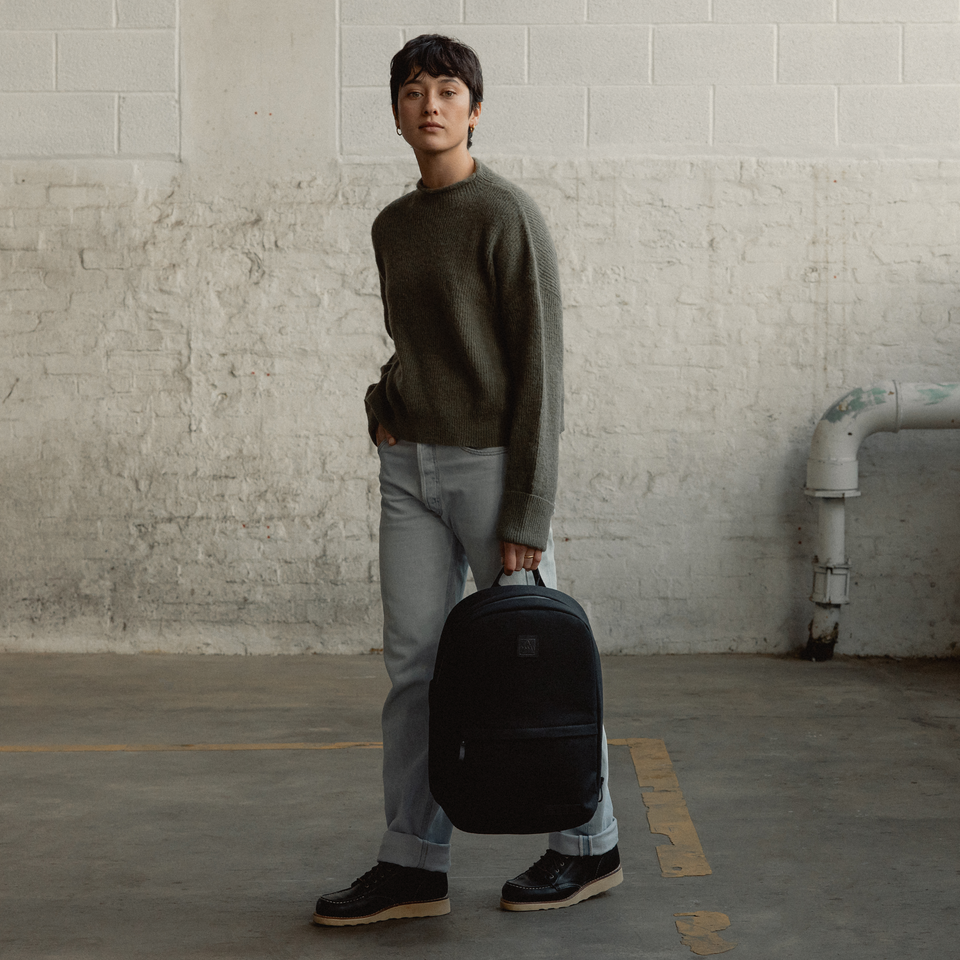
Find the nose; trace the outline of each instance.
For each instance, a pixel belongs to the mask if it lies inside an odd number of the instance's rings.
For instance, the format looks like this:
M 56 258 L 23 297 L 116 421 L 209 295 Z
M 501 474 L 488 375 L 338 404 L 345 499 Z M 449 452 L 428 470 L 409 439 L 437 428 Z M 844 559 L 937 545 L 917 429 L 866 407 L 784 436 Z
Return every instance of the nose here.
M 424 107 L 423 109 L 425 114 L 433 114 L 438 112 L 437 107 L 437 99 L 434 94 L 428 93 L 424 98 Z

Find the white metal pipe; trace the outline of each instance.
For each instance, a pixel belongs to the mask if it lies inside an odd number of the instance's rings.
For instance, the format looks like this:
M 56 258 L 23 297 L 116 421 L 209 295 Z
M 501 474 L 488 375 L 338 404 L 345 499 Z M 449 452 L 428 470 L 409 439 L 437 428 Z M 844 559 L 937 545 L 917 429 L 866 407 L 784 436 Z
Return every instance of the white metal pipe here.
M 844 551 L 845 547 L 845 524 L 844 499 L 822 498 L 819 503 L 817 560 L 822 564 L 828 565 L 845 563 Z
M 897 432 L 901 429 L 947 429 L 960 427 L 960 384 L 915 383 L 903 384 L 896 381 L 884 381 L 869 387 L 852 390 L 833 405 L 817 424 L 811 444 L 805 493 L 820 500 L 817 554 L 814 559 L 814 584 L 811 599 L 816 605 L 806 655 L 815 660 L 830 659 L 838 637 L 840 607 L 849 601 L 850 564 L 845 555 L 844 530 L 845 498 L 860 496 L 857 455 L 863 439 L 876 432 Z

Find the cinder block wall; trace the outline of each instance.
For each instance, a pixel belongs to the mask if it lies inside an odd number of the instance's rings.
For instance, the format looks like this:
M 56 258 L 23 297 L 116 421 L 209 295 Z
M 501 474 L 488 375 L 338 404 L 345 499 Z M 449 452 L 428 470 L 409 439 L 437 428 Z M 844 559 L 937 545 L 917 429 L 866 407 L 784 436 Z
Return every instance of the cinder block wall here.
M 364 432 L 361 393 L 387 354 L 368 235 L 375 212 L 414 183 L 417 168 L 390 123 L 386 62 L 406 38 L 429 29 L 453 33 L 479 49 L 488 86 L 474 153 L 525 187 L 542 206 L 558 243 L 566 302 L 568 410 L 556 527 L 561 583 L 588 606 L 603 649 L 622 652 L 787 651 L 805 643 L 816 514 L 801 494 L 809 439 L 819 415 L 848 388 L 882 379 L 958 381 L 957 284 L 960 266 L 960 0 L 339 0 L 190 0 L 7 0 L 0 8 L 0 533 L 0 649 L 247 652 L 364 651 L 379 646 L 376 461 Z M 942 655 L 956 651 L 960 538 L 951 493 L 960 477 L 960 436 L 949 431 L 873 436 L 861 450 L 862 499 L 848 504 L 848 548 L 855 576 L 838 649 L 850 653 Z
M 176 156 L 179 152 L 177 36 L 177 0 L 6 0 L 0 7 L 0 156 Z

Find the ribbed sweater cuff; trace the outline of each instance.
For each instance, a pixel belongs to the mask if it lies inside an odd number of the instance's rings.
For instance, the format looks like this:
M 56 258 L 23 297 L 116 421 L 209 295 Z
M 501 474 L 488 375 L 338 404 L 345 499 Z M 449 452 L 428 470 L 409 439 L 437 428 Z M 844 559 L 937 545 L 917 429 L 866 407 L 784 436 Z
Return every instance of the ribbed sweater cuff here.
M 498 535 L 501 540 L 542 550 L 546 549 L 554 506 L 552 502 L 518 491 L 504 491 L 498 528 Z

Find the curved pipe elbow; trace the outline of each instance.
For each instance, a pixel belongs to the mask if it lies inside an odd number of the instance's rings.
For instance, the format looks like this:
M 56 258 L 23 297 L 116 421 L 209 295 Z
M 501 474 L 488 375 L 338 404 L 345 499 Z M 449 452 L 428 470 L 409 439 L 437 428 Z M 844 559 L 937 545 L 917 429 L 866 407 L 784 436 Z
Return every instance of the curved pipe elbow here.
M 858 450 L 864 439 L 875 432 L 897 432 L 901 429 L 919 429 L 960 427 L 960 384 L 911 383 L 903 384 L 896 381 L 883 381 L 869 387 L 856 388 L 837 401 L 823 416 L 816 427 L 807 464 L 807 493 L 824 497 L 852 495 L 858 492 Z
M 824 496 L 850 494 L 858 491 L 858 463 L 857 454 L 862 441 L 871 434 L 880 431 L 897 431 L 899 415 L 899 390 L 896 381 L 888 381 L 864 388 L 854 388 L 826 411 L 815 429 L 807 465 L 807 491 Z

